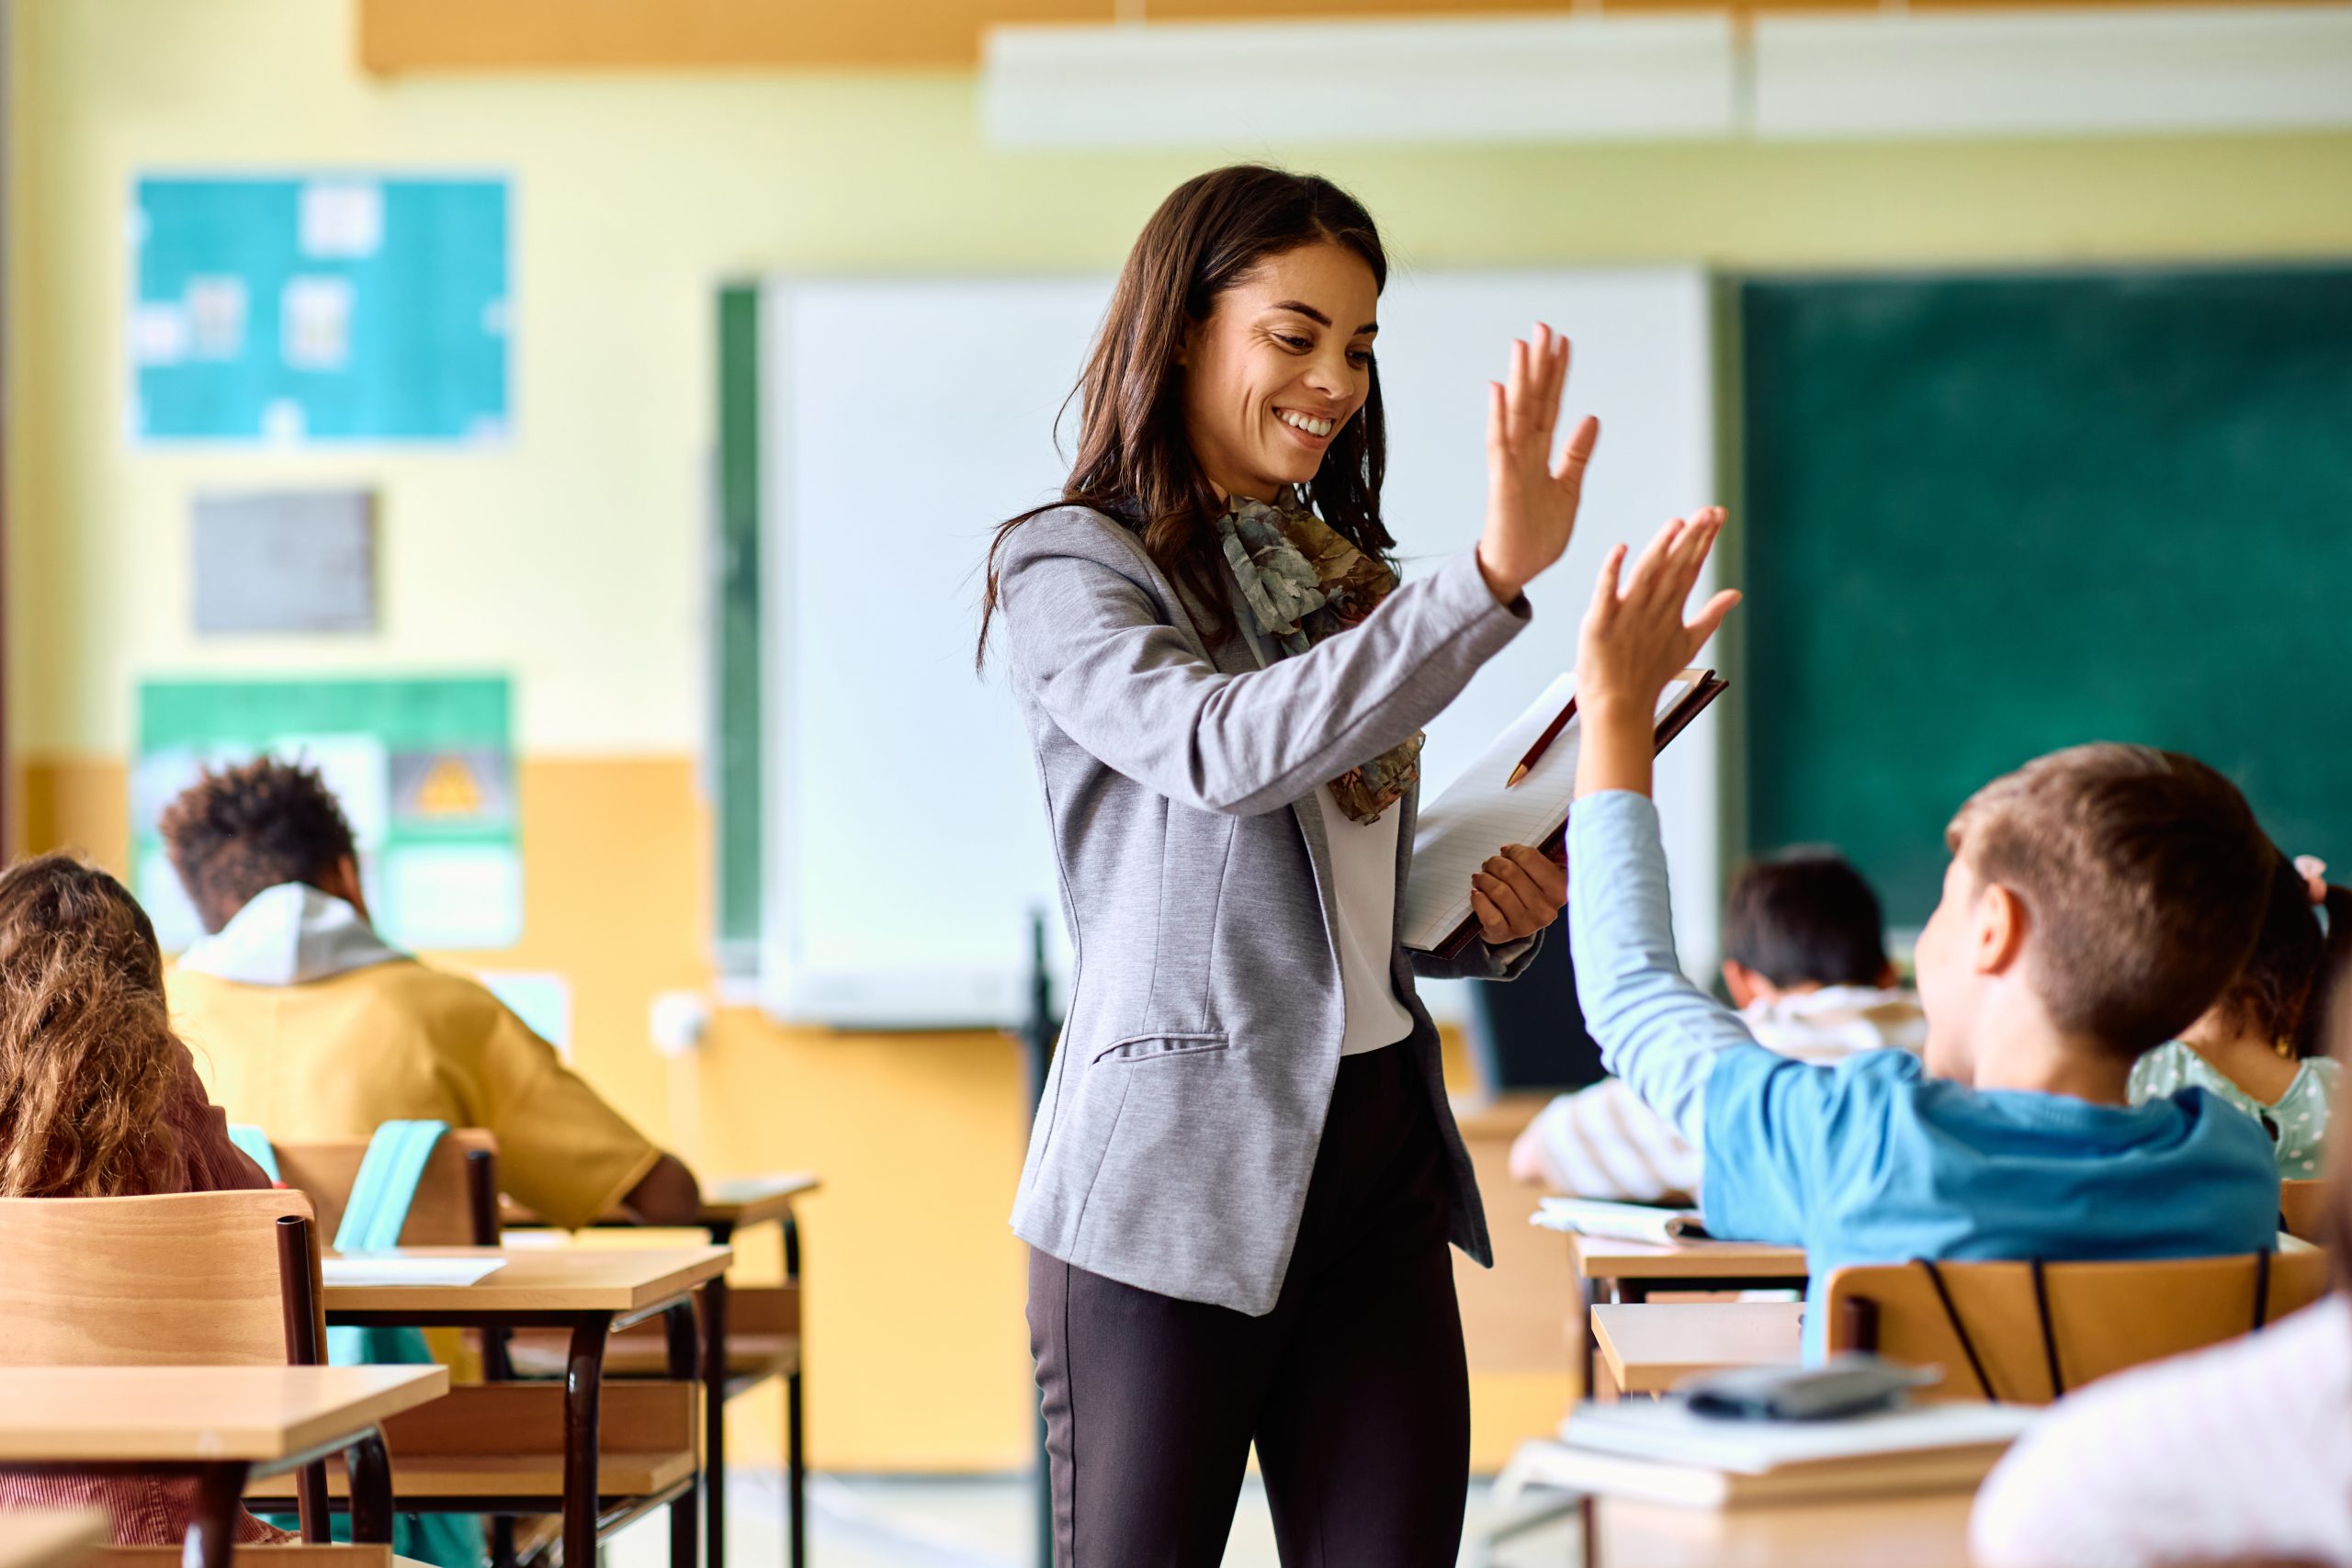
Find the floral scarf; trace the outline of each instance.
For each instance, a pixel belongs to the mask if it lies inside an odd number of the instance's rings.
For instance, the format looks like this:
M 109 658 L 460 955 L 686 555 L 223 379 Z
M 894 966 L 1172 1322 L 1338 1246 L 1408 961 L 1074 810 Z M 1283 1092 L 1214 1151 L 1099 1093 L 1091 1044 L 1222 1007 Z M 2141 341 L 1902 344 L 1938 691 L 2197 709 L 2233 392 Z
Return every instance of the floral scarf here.
M 1235 494 L 1217 522 L 1217 533 L 1248 613 L 1283 657 L 1293 656 L 1363 621 L 1398 583 L 1388 566 L 1362 551 L 1311 513 L 1295 490 L 1285 490 L 1273 504 Z M 1329 781 L 1328 786 L 1340 809 L 1354 822 L 1372 824 L 1417 784 L 1424 736 L 1418 732 L 1380 756 Z

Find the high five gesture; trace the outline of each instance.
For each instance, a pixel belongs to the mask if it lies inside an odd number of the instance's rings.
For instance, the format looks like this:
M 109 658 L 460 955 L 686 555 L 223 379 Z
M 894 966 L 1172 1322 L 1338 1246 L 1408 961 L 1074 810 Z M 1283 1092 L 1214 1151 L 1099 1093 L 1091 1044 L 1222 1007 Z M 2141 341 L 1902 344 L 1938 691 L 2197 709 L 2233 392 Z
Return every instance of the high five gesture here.
M 1504 604 L 1515 600 L 1527 584 L 1561 557 L 1573 535 L 1586 468 L 1599 435 L 1599 421 L 1588 416 L 1577 425 L 1556 464 L 1551 455 L 1569 361 L 1569 342 L 1539 322 L 1532 346 L 1521 340 L 1512 342 L 1507 382 L 1489 384 L 1488 457 L 1490 498 L 1476 557 L 1489 587 Z

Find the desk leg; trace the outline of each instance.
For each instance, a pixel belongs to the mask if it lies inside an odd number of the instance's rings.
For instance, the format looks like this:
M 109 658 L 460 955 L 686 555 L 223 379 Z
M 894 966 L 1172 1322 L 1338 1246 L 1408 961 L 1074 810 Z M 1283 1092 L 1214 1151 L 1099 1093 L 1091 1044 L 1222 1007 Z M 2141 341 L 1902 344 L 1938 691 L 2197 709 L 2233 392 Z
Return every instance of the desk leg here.
M 571 1329 L 564 1417 L 564 1502 L 562 1518 L 563 1562 L 570 1568 L 583 1568 L 596 1562 L 596 1529 L 600 1492 L 599 1432 L 602 1371 L 611 1327 L 611 1314 L 591 1313 L 575 1316 Z
M 725 1502 L 727 1477 L 725 1407 L 728 1389 L 727 1317 L 728 1286 L 723 1275 L 708 1281 L 701 1290 L 702 1332 L 701 1359 L 705 1405 L 705 1440 L 704 1511 L 708 1568 L 725 1568 Z
M 1588 1493 L 1578 1498 L 1577 1507 L 1580 1538 L 1581 1568 L 1600 1568 L 1600 1558 L 1597 1501 L 1594 1495 Z
M 250 1466 L 242 1461 L 204 1465 L 198 1472 L 196 1509 L 183 1541 L 183 1568 L 231 1568 L 238 1517 Z
M 379 1429 L 373 1429 L 346 1448 L 344 1453 L 349 1477 L 352 1539 L 355 1543 L 390 1544 L 392 1540 L 393 1499 L 388 1452 Z
M 707 1444 L 706 1451 L 684 1493 L 669 1505 L 671 1529 L 671 1568 L 695 1568 L 699 1513 L 708 1479 Z M 669 1377 L 688 1383 L 695 1382 L 700 1351 L 692 1301 L 685 1301 L 670 1307 L 664 1314 Z
M 802 1375 L 808 1350 L 805 1292 L 799 1323 L 799 1347 L 794 1368 L 786 1381 L 786 1415 L 788 1568 L 806 1568 L 806 1466 Z M 786 1280 L 797 1285 L 802 1280 L 802 1246 L 796 1217 L 788 1213 L 782 1222 Z
M 1581 1397 L 1589 1400 L 1597 1397 L 1596 1369 L 1597 1330 L 1593 1314 L 1596 1307 L 1605 1301 L 1606 1282 L 1600 1279 L 1589 1277 L 1582 1282 L 1585 1316 L 1581 1337 Z

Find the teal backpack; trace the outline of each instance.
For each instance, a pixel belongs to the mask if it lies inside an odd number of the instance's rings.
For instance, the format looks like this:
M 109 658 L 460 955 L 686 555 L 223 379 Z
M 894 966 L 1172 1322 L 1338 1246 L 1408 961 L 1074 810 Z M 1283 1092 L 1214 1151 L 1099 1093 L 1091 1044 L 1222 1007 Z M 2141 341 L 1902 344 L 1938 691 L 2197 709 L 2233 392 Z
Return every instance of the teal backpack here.
M 389 1121 L 378 1126 L 365 1155 L 333 1246 L 340 1252 L 396 1247 L 427 1161 L 448 1125 L 437 1121 Z M 480 1517 L 450 1514 L 395 1514 L 392 1544 L 394 1553 L 447 1568 L 481 1568 L 486 1553 Z M 330 1365 L 428 1364 L 434 1359 L 421 1329 L 400 1327 L 331 1327 L 327 1332 L 327 1360 Z M 232 1125 L 230 1136 L 275 1181 L 282 1181 L 268 1137 L 258 1126 Z M 351 1538 L 348 1517 L 332 1520 L 333 1539 L 345 1542 Z M 299 1520 L 279 1515 L 269 1521 L 283 1529 L 299 1529 Z

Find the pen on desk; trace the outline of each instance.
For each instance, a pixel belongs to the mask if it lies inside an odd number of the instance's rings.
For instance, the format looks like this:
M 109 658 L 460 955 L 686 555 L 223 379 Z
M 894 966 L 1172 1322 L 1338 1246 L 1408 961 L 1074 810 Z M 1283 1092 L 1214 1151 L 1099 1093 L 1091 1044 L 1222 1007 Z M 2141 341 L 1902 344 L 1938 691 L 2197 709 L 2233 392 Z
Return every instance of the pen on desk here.
M 1576 703 L 1573 696 L 1566 707 L 1542 732 L 1512 772 L 1506 784 L 1506 789 L 1513 787 L 1521 782 L 1570 721 L 1576 712 Z

